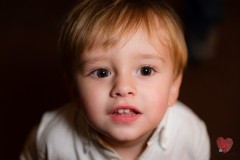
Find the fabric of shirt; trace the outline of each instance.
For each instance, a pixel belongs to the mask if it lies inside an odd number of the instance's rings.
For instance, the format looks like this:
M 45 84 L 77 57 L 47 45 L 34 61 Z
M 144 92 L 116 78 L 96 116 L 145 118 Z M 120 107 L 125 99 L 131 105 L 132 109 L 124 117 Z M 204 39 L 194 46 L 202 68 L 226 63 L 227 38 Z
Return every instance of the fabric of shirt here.
M 86 122 L 82 120 L 82 116 L 80 110 L 72 104 L 68 104 L 58 109 L 45 113 L 39 125 L 32 131 L 20 157 L 21 160 L 124 160 L 112 148 L 108 146 L 96 136 L 90 136 Z M 178 102 L 168 109 L 163 119 L 157 127 L 147 143 L 147 146 L 139 158 L 139 160 L 210 160 L 210 143 L 205 123 L 190 109 L 180 102 Z

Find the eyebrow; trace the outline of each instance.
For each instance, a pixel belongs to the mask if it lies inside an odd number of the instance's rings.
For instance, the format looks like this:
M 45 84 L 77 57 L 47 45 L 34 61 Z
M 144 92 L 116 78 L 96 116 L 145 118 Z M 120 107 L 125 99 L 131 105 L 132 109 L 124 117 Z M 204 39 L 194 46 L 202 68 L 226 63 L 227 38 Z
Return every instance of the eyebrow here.
M 147 53 L 140 53 L 142 54 L 138 54 L 133 57 L 135 59 L 157 59 L 162 61 L 165 62 L 165 59 L 164 58 L 160 56 Z M 93 63 L 104 60 L 107 58 L 103 56 L 99 56 L 97 57 L 89 58 L 81 61 L 80 65 L 82 66 L 84 65 Z
M 134 58 L 139 59 L 158 59 L 164 62 L 165 62 L 165 60 L 162 56 L 150 54 L 143 53 L 145 54 L 139 54 L 135 56 L 134 57 Z
M 99 57 L 88 58 L 81 61 L 80 64 L 81 66 L 86 64 L 90 64 L 98 61 L 101 61 L 107 58 L 103 56 L 99 56 Z

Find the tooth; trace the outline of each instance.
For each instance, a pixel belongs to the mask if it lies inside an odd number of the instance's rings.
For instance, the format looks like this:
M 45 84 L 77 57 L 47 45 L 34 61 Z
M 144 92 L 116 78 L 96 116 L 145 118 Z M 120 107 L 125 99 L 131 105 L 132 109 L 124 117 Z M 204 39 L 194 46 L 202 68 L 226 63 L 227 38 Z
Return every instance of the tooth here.
M 118 109 L 118 113 L 123 113 L 123 109 Z
M 124 113 L 130 113 L 130 109 L 124 109 Z

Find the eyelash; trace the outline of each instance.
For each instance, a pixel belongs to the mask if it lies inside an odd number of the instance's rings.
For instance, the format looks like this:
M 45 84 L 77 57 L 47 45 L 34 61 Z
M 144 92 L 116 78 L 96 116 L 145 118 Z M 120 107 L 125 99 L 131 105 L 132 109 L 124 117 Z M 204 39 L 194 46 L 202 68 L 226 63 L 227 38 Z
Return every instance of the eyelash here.
M 111 75 L 111 73 L 108 69 L 104 68 L 101 68 L 97 69 L 91 72 L 90 75 L 96 78 L 105 78 Z M 99 73 L 100 75 L 99 71 L 105 71 L 107 74 L 107 76 L 99 77 Z M 103 74 L 105 74 L 104 72 Z
M 140 72 L 140 73 L 139 74 L 143 76 L 151 76 L 155 71 L 156 73 L 156 69 L 152 66 L 150 66 L 146 65 L 141 67 L 137 70 L 137 74 L 139 70 Z M 143 73 L 141 71 L 144 71 L 141 69 L 145 69 L 143 68 L 150 69 L 150 73 L 146 75 L 142 75 L 141 73 Z
M 98 69 L 97 69 L 91 72 L 90 75 L 96 78 L 105 78 L 110 76 L 111 74 L 111 73 L 108 69 L 104 68 L 100 68 Z M 138 74 L 141 75 L 145 77 L 145 76 L 149 76 L 153 74 L 155 71 L 156 73 L 156 69 L 152 66 L 148 66 L 147 65 L 140 67 L 137 71 L 137 75 Z M 150 69 L 150 72 L 145 75 L 142 74 L 143 72 L 142 68 L 143 70 L 144 68 L 146 69 Z M 105 71 L 101 73 L 104 75 L 99 75 L 101 74 L 100 71 Z M 140 73 L 138 73 L 139 72 L 140 70 Z

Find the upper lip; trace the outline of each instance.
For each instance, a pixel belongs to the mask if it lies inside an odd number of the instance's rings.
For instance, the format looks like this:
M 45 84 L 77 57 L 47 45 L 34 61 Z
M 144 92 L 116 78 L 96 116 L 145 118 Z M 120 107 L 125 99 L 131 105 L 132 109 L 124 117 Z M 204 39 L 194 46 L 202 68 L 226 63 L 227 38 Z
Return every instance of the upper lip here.
M 117 105 L 113 107 L 108 113 L 108 114 L 112 114 L 118 110 L 119 109 L 128 109 L 132 110 L 137 113 L 140 114 L 142 113 L 135 107 L 130 105 Z

